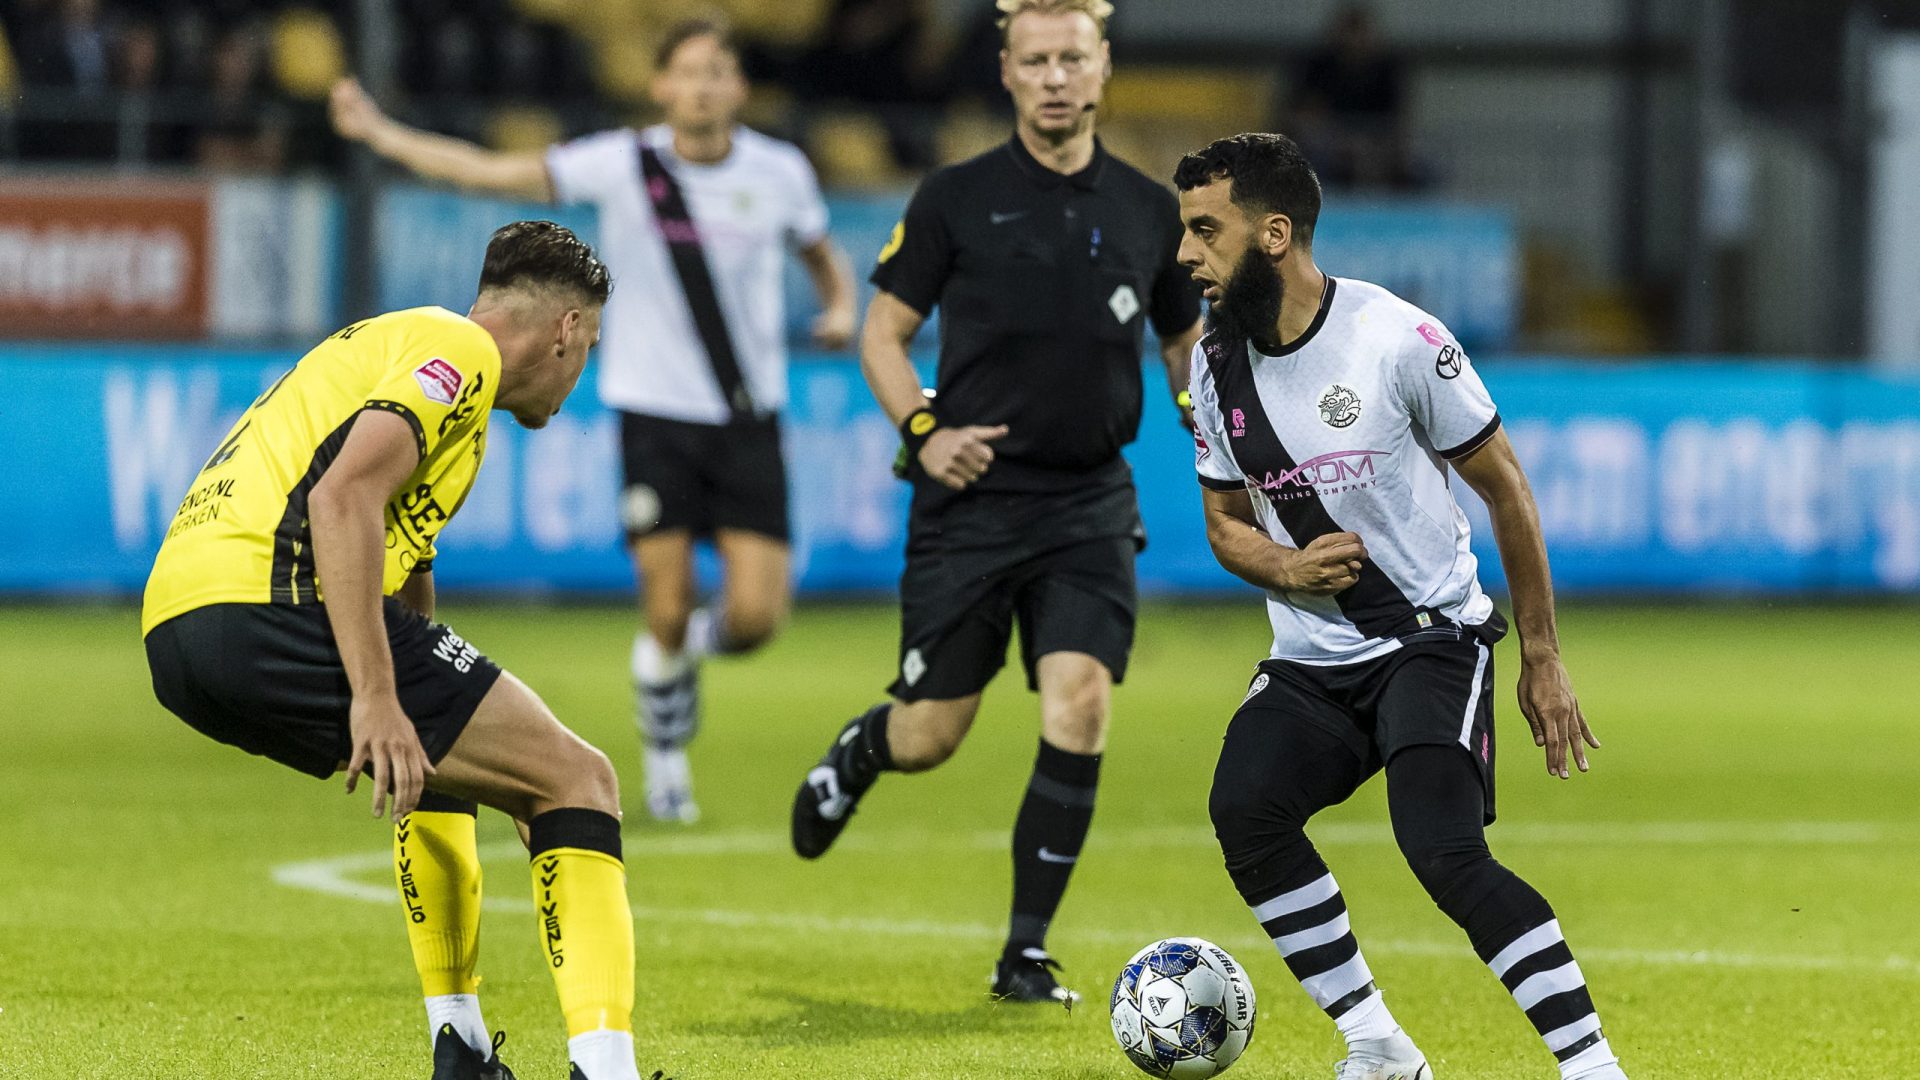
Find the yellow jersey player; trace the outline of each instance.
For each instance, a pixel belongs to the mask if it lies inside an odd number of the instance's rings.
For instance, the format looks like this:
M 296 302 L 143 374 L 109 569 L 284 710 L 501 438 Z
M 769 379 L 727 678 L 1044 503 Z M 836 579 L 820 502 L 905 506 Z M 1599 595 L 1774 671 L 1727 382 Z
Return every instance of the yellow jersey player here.
M 610 278 L 599 258 L 569 230 L 549 222 L 517 222 L 496 231 L 488 246 L 476 301 L 466 317 L 435 307 L 388 313 L 342 329 L 309 353 L 244 412 L 187 491 L 160 551 L 145 594 L 142 633 L 159 702 L 204 735 L 324 779 L 345 769 L 347 791 L 370 772 L 375 816 L 390 806 L 409 937 L 427 1001 L 436 1080 L 511 1080 L 489 1038 L 475 997 L 480 883 L 473 815 L 481 802 L 524 823 L 544 949 L 567 1021 L 575 1080 L 637 1080 L 632 1041 L 633 939 L 621 852 L 617 779 L 606 757 L 562 726 L 534 693 L 449 629 L 432 622 L 434 541 L 465 499 L 482 463 L 491 412 L 504 409 L 529 428 L 546 425 L 573 390 L 597 336 Z

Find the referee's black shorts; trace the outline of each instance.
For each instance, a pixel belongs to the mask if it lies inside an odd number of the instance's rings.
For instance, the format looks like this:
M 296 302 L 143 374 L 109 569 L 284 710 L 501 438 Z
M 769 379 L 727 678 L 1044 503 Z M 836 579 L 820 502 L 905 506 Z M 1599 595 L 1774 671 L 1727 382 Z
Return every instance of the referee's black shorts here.
M 1118 684 L 1125 677 L 1134 637 L 1137 603 L 1135 559 L 1139 544 L 1132 535 L 1078 541 L 1035 553 L 1011 553 L 997 548 L 909 552 L 900 587 L 902 614 L 899 669 L 888 693 L 902 701 L 955 699 L 982 691 L 1003 666 L 1014 625 L 1018 623 L 1022 657 L 1030 689 L 1037 689 L 1038 658 L 1056 652 L 1088 653 L 1104 665 Z
M 663 530 L 685 530 L 697 537 L 711 536 L 718 529 L 732 529 L 756 533 L 782 543 L 789 543 L 788 495 L 778 416 L 770 416 L 717 424 L 692 423 L 627 412 L 621 412 L 621 446 L 624 476 L 622 518 L 631 540 Z
M 331 777 L 351 756 L 349 721 L 352 692 L 323 605 L 223 603 L 195 609 L 155 626 L 144 639 L 154 688 L 159 703 L 204 735 L 317 777 Z M 449 752 L 502 670 L 449 628 L 430 621 L 390 596 L 383 610 L 399 702 L 413 724 L 428 758 L 436 764 Z

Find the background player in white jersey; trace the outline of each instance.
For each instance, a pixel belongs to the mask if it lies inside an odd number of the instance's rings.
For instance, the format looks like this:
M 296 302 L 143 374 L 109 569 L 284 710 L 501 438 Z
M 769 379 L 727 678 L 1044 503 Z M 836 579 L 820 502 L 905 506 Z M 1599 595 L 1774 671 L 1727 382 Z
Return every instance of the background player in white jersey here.
M 1388 1010 L 1358 947 L 1337 885 L 1302 829 L 1314 812 L 1346 800 L 1370 775 L 1385 769 L 1394 835 L 1418 879 L 1517 1000 L 1570 1080 L 1622 1078 L 1583 978 L 1545 898 L 1489 855 L 1483 827 L 1494 819 L 1491 646 L 1507 627 L 1478 584 L 1467 522 L 1449 492 L 1449 465 L 1488 503 L 1521 638 L 1520 705 L 1555 777 L 1588 768 L 1583 745 L 1598 746 L 1581 714 L 1559 654 L 1547 558 L 1531 493 L 1487 391 L 1455 341 L 1435 319 L 1376 285 L 1324 275 L 1313 262 L 1312 236 L 1321 201 L 1317 176 L 1289 138 L 1241 134 L 1186 157 L 1175 175 L 1186 233 L 1179 256 L 1212 301 L 1209 334 L 1193 352 L 1192 391 L 1209 540 L 1222 566 L 1267 591 L 1274 641 L 1225 737 L 1209 805 L 1230 876 L 1297 978 L 1349 1041 L 1341 1080 L 1430 1080 L 1429 1064 Z
M 659 49 L 651 90 L 666 122 L 637 132 L 618 128 L 536 152 L 507 155 L 391 121 L 351 80 L 336 86 L 331 107 L 336 130 L 425 177 L 493 193 L 594 204 L 600 213 L 600 246 L 617 284 L 607 310 L 598 382 L 603 403 L 620 413 L 625 474 L 623 515 L 641 580 L 645 622 L 632 650 L 651 815 L 664 821 L 697 819 L 685 748 L 699 726 L 697 666 L 705 656 L 746 652 L 767 642 L 787 617 L 791 597 L 786 484 L 778 418 L 787 398 L 781 251 L 796 250 L 814 282 L 824 310 L 813 325 L 817 343 L 836 350 L 850 343 L 856 320 L 856 291 L 847 258 L 829 238 L 827 213 L 814 172 L 799 149 L 738 125 L 748 89 L 726 27 L 712 20 L 691 20 L 668 31 Z M 692 546 L 710 537 L 724 565 L 724 588 L 718 603 L 699 608 Z

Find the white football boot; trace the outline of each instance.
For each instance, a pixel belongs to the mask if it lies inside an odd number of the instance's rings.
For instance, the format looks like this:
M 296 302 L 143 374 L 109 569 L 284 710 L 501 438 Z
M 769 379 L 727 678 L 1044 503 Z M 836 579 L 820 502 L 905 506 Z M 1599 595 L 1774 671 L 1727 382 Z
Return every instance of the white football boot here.
M 1349 1045 L 1349 1056 L 1336 1066 L 1336 1080 L 1433 1080 L 1433 1073 L 1424 1056 L 1404 1031 L 1384 1039 L 1363 1041 Z

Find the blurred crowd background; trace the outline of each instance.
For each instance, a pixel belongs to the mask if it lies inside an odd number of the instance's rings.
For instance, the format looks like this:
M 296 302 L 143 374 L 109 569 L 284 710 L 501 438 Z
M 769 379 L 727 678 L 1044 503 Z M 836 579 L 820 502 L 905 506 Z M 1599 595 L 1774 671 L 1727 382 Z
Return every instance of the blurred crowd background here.
M 1920 27 L 1920 6 L 1905 0 L 1624 0 L 1582 5 L 1491 0 L 1370 6 L 1322 0 L 1122 0 L 1112 29 L 1118 63 L 1102 126 L 1111 147 L 1162 175 L 1180 152 L 1223 132 L 1265 127 L 1295 134 L 1335 188 L 1497 203 L 1516 212 L 1524 251 L 1520 345 L 1606 354 L 1680 349 L 1851 356 L 1861 353 L 1866 185 L 1875 132 L 1864 60 L 1875 36 Z M 608 125 L 645 121 L 653 40 L 669 22 L 716 5 L 670 0 L 9 0 L 0 7 L 0 163 L 283 172 L 345 170 L 346 149 L 326 131 L 323 94 L 340 74 L 358 71 L 403 118 L 502 148 L 532 147 Z M 848 190 L 898 186 L 928 167 L 969 155 L 1004 135 L 991 4 L 969 0 L 735 0 L 718 5 L 740 30 L 756 91 L 749 122 L 806 146 L 830 186 Z

